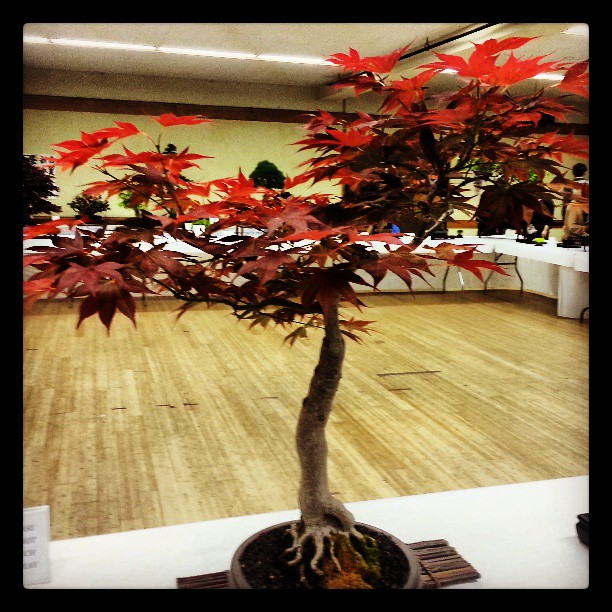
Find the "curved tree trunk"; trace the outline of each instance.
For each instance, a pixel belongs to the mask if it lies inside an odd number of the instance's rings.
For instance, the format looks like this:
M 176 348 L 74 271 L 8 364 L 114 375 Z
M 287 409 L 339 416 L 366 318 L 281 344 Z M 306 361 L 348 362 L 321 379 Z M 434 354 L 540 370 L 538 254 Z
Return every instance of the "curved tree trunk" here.
M 299 491 L 299 504 L 301 512 L 301 521 L 292 527 L 293 545 L 287 552 L 295 554 L 289 563 L 293 566 L 307 561 L 302 558 L 303 546 L 309 539 L 314 545 L 314 555 L 308 561 L 312 570 L 319 574 L 318 563 L 335 535 L 342 533 L 362 538 L 356 529 L 354 516 L 329 492 L 327 466 L 327 446 L 325 431 L 342 374 L 342 367 L 345 351 L 345 342 L 340 330 L 337 303 L 330 314 L 326 317 L 325 332 L 318 363 L 314 371 L 307 396 L 303 401 L 296 432 L 296 443 L 301 469 L 301 479 Z M 333 559 L 333 542 L 330 553 Z
M 296 432 L 296 443 L 301 469 L 301 479 L 299 493 L 299 503 L 304 525 L 329 524 L 333 527 L 348 529 L 352 527 L 351 518 L 338 501 L 331 496 L 328 488 L 326 426 L 333 407 L 333 403 L 342 375 L 342 368 L 345 352 L 345 342 L 339 328 L 337 305 L 325 321 L 325 336 L 322 343 L 319 359 L 312 378 L 307 396 L 303 401 Z

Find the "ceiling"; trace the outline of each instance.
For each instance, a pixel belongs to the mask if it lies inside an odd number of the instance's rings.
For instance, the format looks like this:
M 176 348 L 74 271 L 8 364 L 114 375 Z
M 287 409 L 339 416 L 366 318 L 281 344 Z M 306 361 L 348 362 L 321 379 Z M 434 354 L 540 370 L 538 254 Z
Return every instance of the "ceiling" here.
M 560 23 L 481 24 L 475 23 L 27 23 L 24 27 L 24 36 L 143 44 L 147 45 L 211 49 L 247 53 L 293 55 L 322 58 L 354 48 L 363 56 L 383 55 L 410 43 L 407 54 L 484 26 L 488 26 L 476 33 L 436 47 L 434 51 L 448 53 L 467 53 L 473 49 L 472 43 L 510 36 L 539 36 L 516 52 L 517 57 L 550 54 L 547 59 L 577 61 L 588 59 L 588 37 L 561 33 L 574 24 Z M 173 77 L 212 81 L 237 82 L 322 88 L 340 75 L 336 66 L 298 64 L 169 54 L 153 52 L 78 47 L 55 44 L 24 44 L 24 67 L 117 74 L 129 74 L 159 77 Z M 401 61 L 398 67 L 401 74 L 435 58 L 430 50 Z M 347 95 L 345 89 L 335 95 Z

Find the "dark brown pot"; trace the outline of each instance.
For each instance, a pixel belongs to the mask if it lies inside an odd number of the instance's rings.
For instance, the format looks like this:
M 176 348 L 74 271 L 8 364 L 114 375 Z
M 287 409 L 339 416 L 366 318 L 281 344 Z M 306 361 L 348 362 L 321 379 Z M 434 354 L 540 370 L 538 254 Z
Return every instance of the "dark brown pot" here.
M 234 554 L 231 563 L 229 575 L 229 586 L 233 589 L 267 588 L 253 586 L 247 577 L 248 567 L 243 558 L 246 548 L 271 532 L 287 528 L 294 522 L 289 521 L 268 527 L 252 535 L 241 544 Z M 418 589 L 421 585 L 420 575 L 421 567 L 417 557 L 409 547 L 391 534 L 376 527 L 362 523 L 356 523 L 357 528 L 365 528 L 368 534 L 376 539 L 378 534 L 387 538 L 387 542 L 394 548 L 394 553 L 403 556 L 407 562 L 408 570 L 401 586 L 397 587 L 403 589 Z

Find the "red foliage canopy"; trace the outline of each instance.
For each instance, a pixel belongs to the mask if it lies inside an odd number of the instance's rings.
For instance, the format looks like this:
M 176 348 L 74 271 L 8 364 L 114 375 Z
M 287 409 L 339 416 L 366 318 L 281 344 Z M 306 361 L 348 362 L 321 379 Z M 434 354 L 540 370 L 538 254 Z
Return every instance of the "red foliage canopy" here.
M 237 176 L 205 181 L 185 180 L 181 171 L 196 169 L 207 156 L 188 152 L 162 153 L 158 140 L 127 122 L 54 145 L 58 154 L 47 161 L 67 172 L 89 162 L 105 176 L 105 180 L 91 184 L 86 193 L 112 195 L 128 189 L 151 211 L 144 214 L 141 227 L 122 227 L 111 232 L 80 227 L 67 237 L 59 233 L 66 220 L 26 228 L 23 238 L 48 237 L 48 246 L 33 246 L 23 263 L 36 271 L 24 285 L 27 307 L 41 296 L 82 297 L 78 323 L 96 314 L 108 329 L 117 312 L 135 321 L 134 293 L 166 291 L 182 301 L 181 314 L 195 304 L 227 304 L 238 318 L 251 320 L 251 325 L 299 325 L 287 338 L 292 342 L 310 326 L 318 327 L 336 305 L 364 306 L 354 290 L 357 285 L 376 287 L 388 273 L 398 275 L 410 290 L 414 276 L 427 279 L 437 266 L 459 266 L 482 278 L 482 269 L 505 273 L 496 264 L 475 258 L 475 246 L 442 244 L 422 249 L 419 242 L 456 210 L 476 213 L 482 220 L 520 226 L 524 208 L 537 211 L 542 194 L 548 191 L 543 182 L 548 171 L 563 180 L 562 153 L 587 156 L 587 145 L 573 135 L 533 133 L 544 114 L 563 120 L 574 108 L 560 97 L 546 96 L 553 84 L 529 96 L 510 95 L 508 87 L 545 70 L 565 70 L 565 78 L 555 87 L 565 92 L 586 96 L 586 61 L 570 66 L 535 58 L 517 59 L 513 53 L 531 39 L 513 38 L 476 45 L 470 58 L 436 53 L 438 61 L 422 65 L 419 73 L 409 78 L 387 80 L 407 47 L 384 56 L 363 58 L 354 50 L 329 58 L 348 73 L 340 85 L 382 95 L 380 117 L 361 113 L 351 122 L 322 110 L 307 116 L 306 136 L 294 144 L 313 153 L 302 173 L 286 180 L 285 190 L 307 182 L 335 181 L 347 187 L 344 197 L 315 193 L 307 196 L 289 195 L 280 190 L 257 187 L 240 171 Z M 453 94 L 428 99 L 425 84 L 448 67 L 467 79 Z M 409 244 L 379 229 L 404 218 L 421 225 L 415 241 Z M 109 146 L 137 134 L 152 144 L 148 151 L 103 154 Z M 466 189 L 477 180 L 485 182 L 490 193 L 487 208 L 479 211 L 469 203 Z M 178 117 L 168 114 L 153 118 L 165 130 L 177 125 L 197 127 L 210 120 L 200 116 Z M 369 322 L 342 317 L 342 331 L 351 339 L 368 330 Z M 185 222 L 205 218 L 214 220 L 199 237 L 186 229 Z M 506 60 L 498 63 L 503 51 L 510 52 Z

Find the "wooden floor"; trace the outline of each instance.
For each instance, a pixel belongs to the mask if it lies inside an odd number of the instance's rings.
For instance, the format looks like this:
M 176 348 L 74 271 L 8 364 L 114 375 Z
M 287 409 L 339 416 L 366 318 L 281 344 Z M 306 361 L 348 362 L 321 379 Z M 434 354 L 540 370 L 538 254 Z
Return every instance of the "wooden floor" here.
M 320 335 L 289 348 L 281 330 L 248 330 L 221 307 L 194 309 L 175 322 L 176 301 L 158 299 L 139 304 L 138 329 L 119 316 L 108 336 L 98 320 L 89 319 L 76 331 L 76 306 L 65 302 L 39 302 L 24 321 L 24 506 L 50 505 L 53 540 L 296 508 L 298 472 L 293 439 L 297 415 L 318 355 Z M 328 429 L 331 487 L 346 502 L 573 476 L 588 474 L 588 322 L 558 318 L 553 299 L 511 291 L 450 293 L 380 294 L 367 296 L 365 318 L 377 320 L 377 330 L 362 346 L 349 341 L 343 379 Z

